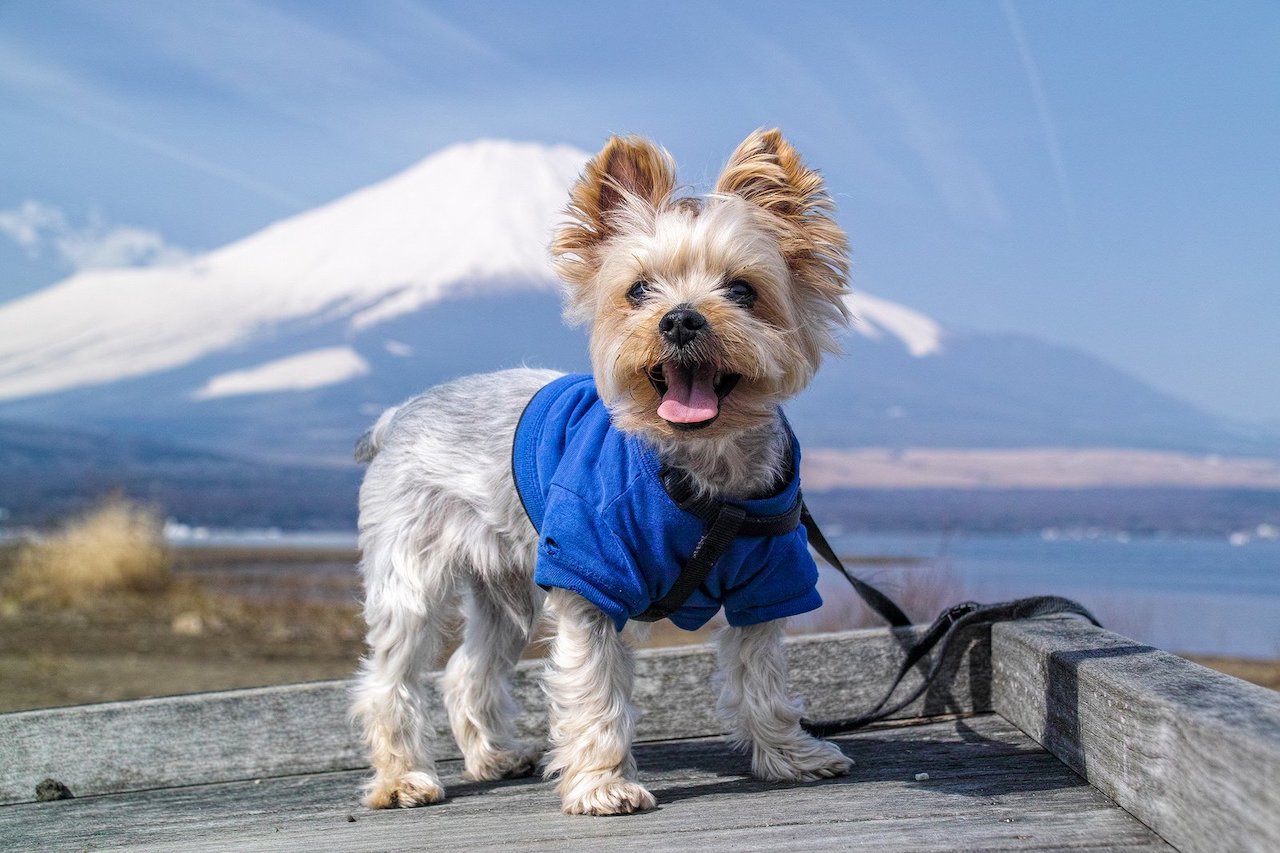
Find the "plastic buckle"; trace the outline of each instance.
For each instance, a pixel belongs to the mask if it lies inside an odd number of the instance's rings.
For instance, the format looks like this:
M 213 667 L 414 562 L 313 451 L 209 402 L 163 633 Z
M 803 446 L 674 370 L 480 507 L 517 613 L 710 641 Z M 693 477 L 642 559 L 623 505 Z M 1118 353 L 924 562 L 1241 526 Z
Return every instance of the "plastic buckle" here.
M 974 601 L 967 601 L 952 607 L 946 612 L 944 617 L 945 623 L 949 626 L 953 624 L 961 618 L 977 610 L 981 605 Z

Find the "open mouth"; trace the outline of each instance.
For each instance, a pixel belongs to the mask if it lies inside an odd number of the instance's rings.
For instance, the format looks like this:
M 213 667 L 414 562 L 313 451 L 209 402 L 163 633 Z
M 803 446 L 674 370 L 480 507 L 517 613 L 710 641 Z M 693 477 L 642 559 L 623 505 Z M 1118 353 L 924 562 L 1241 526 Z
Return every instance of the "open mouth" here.
M 731 392 L 741 378 L 741 374 L 720 371 L 713 364 L 685 364 L 675 361 L 668 361 L 651 367 L 647 372 L 648 379 L 662 398 L 657 413 L 674 428 L 682 430 L 693 430 L 707 427 L 718 417 L 721 400 Z

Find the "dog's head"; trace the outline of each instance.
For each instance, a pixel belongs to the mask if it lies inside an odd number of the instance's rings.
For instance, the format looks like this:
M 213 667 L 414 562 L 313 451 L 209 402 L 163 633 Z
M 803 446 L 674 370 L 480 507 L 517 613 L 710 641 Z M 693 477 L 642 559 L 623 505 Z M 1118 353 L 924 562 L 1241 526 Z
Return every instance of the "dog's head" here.
M 666 152 L 643 138 L 614 136 L 588 164 L 571 194 L 567 220 L 558 230 L 552 247 L 558 271 L 567 284 L 566 318 L 589 327 L 596 385 L 619 428 L 664 439 L 719 437 L 770 421 L 776 406 L 805 387 L 818 369 L 823 353 L 838 351 L 834 333 L 850 319 L 843 298 L 847 293 L 847 241 L 830 215 L 831 203 L 819 174 L 808 169 L 777 130 L 753 132 L 732 155 L 712 194 L 704 198 L 676 197 L 674 164 Z

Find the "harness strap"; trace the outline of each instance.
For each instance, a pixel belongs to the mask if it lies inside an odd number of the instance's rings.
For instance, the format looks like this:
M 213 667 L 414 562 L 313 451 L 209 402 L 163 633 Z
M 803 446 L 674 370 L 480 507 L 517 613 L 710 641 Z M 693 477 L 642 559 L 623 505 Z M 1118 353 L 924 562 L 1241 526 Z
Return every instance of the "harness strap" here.
M 650 622 L 666 618 L 676 611 L 703 582 L 718 560 L 730 546 L 734 537 L 767 537 L 788 534 L 802 524 L 806 528 L 808 543 L 832 566 L 841 572 L 867 604 L 894 627 L 905 627 L 912 624 L 903 611 L 887 596 L 846 569 L 810 514 L 799 490 L 792 505 L 785 512 L 772 516 L 749 516 L 740 508 L 708 496 L 696 494 L 683 471 L 665 466 L 658 474 L 666 492 L 680 508 L 700 518 L 706 526 L 706 531 L 672 587 L 664 597 L 633 619 Z M 713 535 L 718 525 L 727 524 L 724 514 L 731 507 L 739 518 L 732 535 Z
M 631 618 L 646 622 L 654 622 L 668 617 L 678 611 L 691 594 L 702 585 L 720 558 L 731 546 L 735 537 L 753 538 L 778 536 L 792 532 L 800 525 L 803 512 L 803 501 L 799 491 L 794 502 L 785 512 L 770 516 L 749 516 L 743 508 L 705 495 L 696 494 L 685 473 L 675 468 L 663 467 L 658 474 L 664 489 L 681 510 L 689 512 L 704 521 L 705 529 L 690 558 L 667 593 L 642 613 Z
M 713 524 L 724 502 L 708 496 L 695 494 L 686 474 L 677 469 L 665 467 L 658 473 L 664 489 L 681 510 L 691 513 L 708 525 Z M 771 516 L 745 515 L 737 535 L 745 538 L 770 537 L 790 533 L 801 523 L 803 503 L 802 495 L 797 491 L 797 496 L 791 507 L 782 513 Z
M 659 600 L 655 602 L 643 613 L 632 618 L 640 621 L 653 622 L 666 618 L 678 611 L 685 601 L 704 581 L 719 559 L 731 545 L 734 538 L 740 534 L 746 514 L 742 508 L 728 503 L 720 503 L 715 517 L 701 538 L 671 589 Z

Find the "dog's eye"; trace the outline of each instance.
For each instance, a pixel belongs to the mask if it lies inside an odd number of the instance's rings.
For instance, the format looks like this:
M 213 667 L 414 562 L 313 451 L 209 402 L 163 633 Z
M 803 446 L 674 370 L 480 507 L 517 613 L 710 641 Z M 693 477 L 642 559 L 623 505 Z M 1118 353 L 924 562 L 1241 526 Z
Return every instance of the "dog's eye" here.
M 749 307 L 756 301 L 757 295 L 755 289 L 745 281 L 738 279 L 728 282 L 725 288 L 729 299 L 738 304 L 744 307 Z
M 642 280 L 634 283 L 627 292 L 627 299 L 634 305 L 638 305 L 645 301 L 649 294 L 650 286 L 648 282 Z

